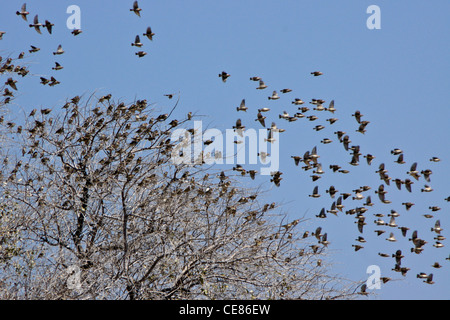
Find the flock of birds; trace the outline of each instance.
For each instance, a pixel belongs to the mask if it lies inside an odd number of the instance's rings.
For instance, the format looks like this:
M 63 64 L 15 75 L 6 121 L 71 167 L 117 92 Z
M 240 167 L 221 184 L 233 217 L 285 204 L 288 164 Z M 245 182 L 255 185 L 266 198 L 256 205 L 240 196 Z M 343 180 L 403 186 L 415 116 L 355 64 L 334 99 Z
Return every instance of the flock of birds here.
M 327 214 L 332 214 L 336 216 L 341 213 L 355 216 L 358 231 L 361 235 L 356 238 L 357 244 L 351 244 L 355 252 L 364 248 L 366 240 L 363 236 L 364 227 L 368 220 L 365 214 L 373 204 L 371 196 L 366 193 L 373 188 L 369 186 L 362 186 L 349 192 L 339 192 L 333 184 L 325 192 L 333 200 L 329 209 L 323 207 L 315 217 L 322 219 L 327 218 Z M 434 191 L 430 185 L 432 170 L 428 169 L 419 170 L 416 161 L 409 168 L 405 179 L 390 176 L 384 163 L 379 164 L 377 172 L 382 183 L 374 190 L 380 202 L 386 204 L 392 203 L 387 197 L 387 187 L 393 182 L 398 190 L 405 188 L 408 192 L 412 193 L 412 185 L 423 177 L 425 185 L 419 190 L 424 193 Z M 315 145 L 311 150 L 306 150 L 303 155 L 292 155 L 295 167 L 304 164 L 301 168 L 305 171 L 312 171 L 311 178 L 313 182 L 321 178 L 325 172 Z M 362 154 L 360 145 L 351 145 L 351 138 L 346 132 L 338 130 L 334 132 L 344 149 L 350 153 L 351 158 L 349 165 L 358 166 L 362 156 L 370 167 L 375 156 L 371 154 Z M 393 209 L 388 215 L 388 221 L 383 220 L 384 214 L 380 213 L 374 214 L 376 218 L 373 222 L 377 228 L 375 232 L 378 237 L 387 231 L 382 227 L 398 228 L 404 238 L 410 229 L 406 226 L 401 226 L 396 223 L 396 218 L 401 215 Z M 294 98 L 291 103 L 299 109 L 292 115 L 285 111 L 279 114 L 277 118 L 290 122 L 296 121 L 303 118 L 314 121 L 320 118 L 315 115 L 306 115 L 310 109 L 301 98 Z M 336 110 L 334 99 L 325 107 L 325 100 L 319 99 L 311 99 L 310 103 L 314 111 L 321 112 L 328 112 L 332 115 L 325 120 L 331 125 L 339 120 L 333 116 Z M 392 270 L 405 276 L 410 269 L 402 264 L 403 252 L 399 248 L 394 254 L 378 253 L 379 256 L 396 258 Z M 411 244 L 410 252 L 420 254 L 428 242 L 418 236 L 418 230 L 413 230 L 410 238 Z M 443 229 L 440 224 L 440 219 L 437 219 L 431 230 L 434 235 L 433 247 L 442 249 L 445 238 L 441 233 Z M 356 132 L 365 133 L 369 121 L 363 119 L 363 114 L 357 109 L 352 115 L 357 123 Z M 317 238 L 319 244 L 328 245 L 328 234 L 319 226 L 311 235 Z M 257 109 L 256 120 L 266 129 L 266 118 L 264 114 L 270 111 L 268 107 Z M 292 92 L 292 89 L 286 88 L 278 91 L 274 90 L 266 99 L 270 100 L 279 100 L 283 94 Z M 403 150 L 395 147 L 390 153 L 396 157 L 395 164 L 405 164 Z M 273 120 L 271 126 L 267 128 L 268 134 L 266 141 L 273 142 L 273 131 L 284 132 L 286 129 L 279 128 Z M 416 277 L 428 284 L 434 284 L 433 273 L 420 272 Z M 358 201 L 366 200 L 363 204 L 344 211 L 344 201 L 347 199 Z M 271 173 L 271 181 L 279 188 L 282 178 L 282 172 L 276 171 Z M 261 90 L 268 88 L 261 77 L 253 76 L 249 80 L 258 82 L 256 89 Z M 254 179 L 256 171 L 243 169 L 242 165 L 238 165 L 232 169 L 237 170 L 243 175 L 247 173 Z M 335 172 L 346 174 L 350 171 L 343 168 L 337 164 L 330 164 L 328 168 Z M 424 218 L 434 218 L 433 214 L 441 209 L 438 205 L 429 206 L 430 213 L 424 214 Z M 242 120 L 238 118 L 233 128 L 239 132 L 245 130 Z M 317 184 L 308 196 L 312 198 L 321 198 Z M 218 75 L 225 84 L 231 75 L 223 70 Z M 236 108 L 237 112 L 249 110 L 243 98 L 240 105 Z M 386 240 L 392 242 L 397 241 L 394 231 L 390 231 Z M 401 202 L 407 211 L 416 204 L 409 202 Z M 360 294 L 368 294 L 366 284 L 362 284 Z M 440 162 L 440 157 L 433 156 L 428 160 L 433 163 Z M 310 73 L 315 77 L 323 75 L 321 71 L 314 71 Z M 332 139 L 324 138 L 320 142 L 324 144 L 332 143 Z M 431 265 L 434 269 L 443 267 L 438 261 Z M 313 130 L 320 131 L 326 127 L 322 125 L 316 125 Z M 384 284 L 392 278 L 382 276 L 381 280 Z M 305 238 L 310 236 L 310 232 L 306 231 L 303 236 Z M 450 203 L 450 196 L 444 199 Z M 313 244 L 312 248 L 317 250 L 317 246 Z M 445 259 L 450 260 L 450 256 Z
M 326 218 L 328 214 L 337 215 L 344 212 L 344 201 L 348 199 L 359 201 L 365 199 L 363 205 L 345 211 L 346 215 L 355 215 L 357 228 L 361 235 L 355 240 L 359 243 L 351 245 L 355 251 L 362 249 L 366 239 L 362 236 L 367 220 L 365 214 L 370 206 L 374 205 L 370 195 L 365 196 L 372 187 L 364 186 L 348 192 L 340 192 L 332 185 L 325 191 L 333 200 L 329 209 L 322 208 L 316 217 L 320 219 Z M 375 192 L 381 203 L 388 204 L 392 202 L 386 198 L 387 191 L 385 185 L 390 186 L 392 181 L 399 190 L 404 187 L 408 192 L 412 192 L 412 185 L 422 177 L 428 184 L 431 180 L 432 170 L 426 169 L 419 171 L 417 167 L 417 162 L 414 162 L 407 172 L 408 178 L 402 179 L 389 176 L 388 171 L 382 162 L 375 171 L 383 182 L 376 188 Z M 291 155 L 295 166 L 300 166 L 305 171 L 312 171 L 311 178 L 313 182 L 321 178 L 324 172 L 316 146 L 310 150 L 305 151 L 303 155 Z M 370 167 L 375 156 L 368 154 L 363 155 L 359 145 L 351 145 L 350 135 L 343 131 L 335 131 L 338 140 L 351 155 L 351 159 L 349 163 L 353 166 L 358 166 L 362 156 Z M 298 111 L 292 115 L 285 111 L 278 115 L 278 119 L 293 122 L 304 118 L 312 122 L 319 118 L 315 115 L 305 115 L 310 109 L 301 98 L 294 98 L 291 103 L 297 107 Z M 389 223 L 383 220 L 384 214 L 378 213 L 373 223 L 379 228 L 374 232 L 379 236 L 387 231 L 380 228 L 384 226 L 400 229 L 402 235 L 406 238 L 409 228 L 405 226 L 398 226 L 395 220 L 400 214 L 392 209 L 388 215 Z M 266 142 L 274 142 L 273 132 L 285 132 L 272 121 L 270 127 L 266 127 L 266 115 L 270 108 L 258 108 L 255 121 L 259 122 L 268 132 Z M 321 99 L 312 99 L 309 103 L 314 111 L 321 112 L 328 112 L 332 115 L 325 120 L 332 126 L 338 119 L 333 116 L 336 110 L 333 99 L 325 108 L 325 101 Z M 379 253 L 380 256 L 396 258 L 393 270 L 404 275 L 411 269 L 402 265 L 403 252 L 399 249 L 393 254 Z M 411 252 L 418 254 L 422 252 L 427 242 L 418 236 L 418 230 L 413 230 L 409 240 L 412 244 Z M 13 65 L 10 57 L 3 64 L 0 56 L 0 72 L 14 71 L 23 76 L 29 72 L 26 68 Z M 42 34 L 41 28 L 45 28 L 49 34 L 52 34 L 53 23 L 46 19 L 44 23 L 39 22 L 37 13 L 29 27 Z M 442 249 L 445 238 L 441 233 L 443 230 L 438 219 L 431 231 L 435 234 L 433 247 Z M 364 120 L 360 111 L 356 111 L 352 114 L 358 125 L 357 132 L 364 133 L 370 121 Z M 17 90 L 16 81 L 11 76 L 5 83 L 4 93 L 6 104 L 13 95 L 9 88 Z M 322 233 L 322 228 L 318 227 L 311 235 L 317 238 L 319 244 L 328 245 L 327 233 Z M 270 101 L 280 99 L 282 95 L 292 92 L 288 87 L 274 92 L 266 98 Z M 253 180 L 258 171 L 245 169 L 240 165 L 236 165 L 233 170 L 239 171 L 241 175 L 249 174 Z M 396 148 L 390 151 L 396 158 L 396 163 L 405 164 L 403 153 L 402 149 Z M 278 188 L 283 180 L 281 171 L 271 172 L 271 180 Z M 52 76 L 48 79 L 40 76 L 40 84 L 54 86 L 61 83 Z M 420 272 L 417 277 L 429 284 L 433 284 L 433 273 Z M 257 90 L 264 90 L 268 87 L 261 77 L 254 76 L 249 79 L 258 83 Z M 334 172 L 345 174 L 350 172 L 337 164 L 333 164 L 328 167 Z M 16 14 L 26 21 L 29 14 L 25 3 Z M 130 11 L 141 17 L 142 10 L 138 4 L 135 0 Z M 246 129 L 239 117 L 233 128 L 239 132 Z M 309 197 L 314 198 L 320 198 L 319 187 L 315 185 Z M 140 48 L 144 45 L 137 34 L 131 46 Z M 246 112 L 248 108 L 243 98 L 240 104 L 237 108 L 237 112 Z M 231 75 L 223 71 L 217 75 L 225 84 Z M 146 32 L 142 35 L 153 41 L 154 34 L 148 26 Z M 57 57 L 65 52 L 60 44 L 52 54 Z M 433 188 L 426 183 L 420 192 L 432 192 Z M 394 232 L 389 232 L 389 237 L 385 239 L 392 242 L 396 241 Z M 58 71 L 64 68 L 60 63 L 56 62 L 52 70 Z M 415 204 L 410 202 L 402 202 L 407 211 Z M 40 48 L 31 45 L 29 53 L 39 52 Z M 324 74 L 319 71 L 314 71 L 310 74 L 316 78 Z M 441 210 L 440 206 L 430 206 L 431 213 Z M 141 50 L 134 53 L 139 57 L 146 56 L 146 52 Z M 71 32 L 75 37 L 83 32 L 79 29 L 75 29 Z M 322 125 L 316 125 L 313 129 L 318 132 L 326 127 Z M 327 144 L 332 143 L 332 139 L 324 138 L 320 143 Z M 361 294 L 367 294 L 365 283 L 361 288 Z M 436 268 L 443 267 L 440 263 L 436 262 L 431 267 Z M 429 160 L 434 163 L 441 160 L 437 157 L 433 157 Z M 261 161 L 269 154 L 260 152 Z M 0 41 L 7 32 L 0 30 Z M 20 52 L 18 59 L 22 59 L 26 53 Z M 387 277 L 380 278 L 385 283 L 391 279 Z M 424 215 L 427 218 L 433 218 L 432 213 Z M 306 231 L 302 237 L 308 237 L 310 232 Z M 170 100 L 174 94 L 165 94 Z M 450 196 L 444 200 L 450 203 Z M 314 245 L 312 250 L 317 250 L 318 246 Z
M 33 19 L 33 23 L 29 23 L 29 28 L 33 28 L 37 33 L 42 34 L 41 28 L 45 28 L 49 34 L 52 34 L 54 23 L 53 23 L 46 19 L 44 23 L 39 22 L 39 16 L 37 13 Z M 61 83 L 52 75 L 48 80 L 46 77 L 40 76 L 40 83 L 43 85 L 47 85 L 52 87 Z M 28 22 L 28 15 L 30 14 L 27 10 L 27 4 L 24 2 L 20 10 L 16 11 L 16 15 L 21 17 L 24 21 Z M 13 58 L 8 58 L 3 65 L 0 65 L 1 71 L 12 71 L 16 67 L 12 64 Z M 142 9 L 139 6 L 138 1 L 134 1 L 133 6 L 130 10 L 140 17 Z M 149 25 L 143 35 L 152 41 L 155 34 Z M 16 81 L 11 76 L 4 85 L 9 86 L 15 90 L 17 90 Z M 139 35 L 136 35 L 134 42 L 131 43 L 131 46 L 139 48 L 143 46 Z M 13 95 L 11 91 L 6 88 L 2 95 L 6 97 L 5 102 L 8 103 Z M 64 54 L 65 52 L 61 44 L 59 44 L 57 48 L 53 53 L 54 56 Z M 39 47 L 30 44 L 29 54 L 40 51 Z M 60 63 L 55 61 L 55 66 L 51 69 L 56 71 L 61 70 L 64 68 Z M 24 77 L 29 71 L 24 67 L 16 66 L 21 69 L 18 73 Z M 76 36 L 82 33 L 82 29 L 73 29 L 70 33 Z M 139 58 L 147 55 L 147 52 L 140 50 L 135 53 Z M 25 52 L 21 52 L 16 59 L 23 59 L 25 56 Z M 6 31 L 0 31 L 0 39 L 1 41 L 6 33 Z M 0 64 L 3 58 L 0 55 Z

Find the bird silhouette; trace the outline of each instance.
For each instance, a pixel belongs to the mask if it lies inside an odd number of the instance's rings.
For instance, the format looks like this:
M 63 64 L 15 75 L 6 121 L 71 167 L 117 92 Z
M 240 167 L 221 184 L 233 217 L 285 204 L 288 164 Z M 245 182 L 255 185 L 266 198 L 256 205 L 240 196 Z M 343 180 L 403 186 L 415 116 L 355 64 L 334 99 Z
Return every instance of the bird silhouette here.
M 226 73 L 228 72 L 223 71 L 218 75 L 221 79 L 222 77 L 222 81 L 224 82 L 228 81 L 227 80 L 230 76 L 230 74 Z
M 43 27 L 45 27 L 50 35 L 51 33 L 52 35 L 52 29 L 54 25 L 54 24 L 47 20 L 45 20 L 45 24 L 44 22 Z
M 76 36 L 82 33 L 82 30 L 80 29 L 73 29 L 71 33 L 72 34 L 75 36 Z
M 134 54 L 136 55 L 140 58 L 144 57 L 144 56 L 148 54 L 144 51 L 139 51 Z

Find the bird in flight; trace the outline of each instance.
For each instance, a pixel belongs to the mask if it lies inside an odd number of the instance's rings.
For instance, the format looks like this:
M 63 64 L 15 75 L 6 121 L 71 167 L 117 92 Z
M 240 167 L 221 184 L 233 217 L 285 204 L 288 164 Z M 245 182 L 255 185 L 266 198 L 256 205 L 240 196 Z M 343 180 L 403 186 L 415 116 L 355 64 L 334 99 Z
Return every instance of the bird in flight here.
M 131 46 L 142 47 L 143 45 L 140 40 L 140 39 L 139 35 L 136 35 L 135 40 L 132 44 L 131 42 Z
M 138 16 L 141 17 L 140 13 L 142 10 L 143 9 L 139 8 L 138 1 L 134 1 L 133 6 L 133 8 L 129 10 L 132 11 Z
M 71 33 L 75 36 L 76 36 L 82 33 L 82 30 L 80 29 L 73 29 L 73 31 Z
M 54 24 L 47 20 L 45 20 L 45 22 L 43 26 L 44 27 L 46 28 L 49 34 L 52 34 L 52 28 L 54 25 Z
M 139 51 L 134 54 L 136 55 L 140 58 L 148 54 L 144 51 Z
M 152 41 L 153 37 L 155 34 L 154 32 L 153 34 L 151 27 L 149 27 L 151 26 L 147 27 L 146 31 L 147 32 L 142 35 L 145 36 L 150 40 Z
M 222 77 L 222 81 L 224 82 L 228 81 L 227 80 L 231 75 L 224 71 L 223 71 L 218 75 L 221 79 Z
M 53 55 L 60 55 L 64 53 L 65 52 L 62 47 L 61 45 L 58 45 L 57 49 L 54 53 L 53 51 Z
M 26 4 L 25 2 L 22 6 L 20 11 L 16 11 L 16 15 L 20 15 L 26 22 L 27 20 L 27 16 L 29 13 L 26 9 Z
M 38 15 L 36 14 L 33 21 L 33 24 L 29 24 L 30 29 L 31 28 L 34 27 L 34 28 L 39 34 L 43 34 L 42 33 L 40 29 L 41 26 L 44 26 L 40 23 L 39 22 Z

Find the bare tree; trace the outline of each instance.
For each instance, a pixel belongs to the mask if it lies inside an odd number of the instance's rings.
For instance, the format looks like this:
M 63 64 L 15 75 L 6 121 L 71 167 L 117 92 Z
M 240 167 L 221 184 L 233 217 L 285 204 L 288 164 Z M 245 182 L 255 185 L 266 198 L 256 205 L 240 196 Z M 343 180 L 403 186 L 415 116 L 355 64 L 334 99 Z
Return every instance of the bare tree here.
M 3 125 L 4 135 L 0 182 L 1 206 L 0 232 L 8 241 L 0 244 L 0 297 L 4 299 L 299 299 L 325 299 L 348 298 L 356 296 L 356 284 L 332 275 L 325 263 L 327 239 L 319 230 L 312 237 L 300 232 L 301 219 L 291 221 L 276 204 L 264 200 L 265 191 L 247 187 L 245 181 L 249 177 L 247 172 L 224 172 L 203 164 L 177 164 L 170 158 L 182 142 L 170 140 L 173 130 L 179 127 L 190 128 L 191 114 L 181 120 L 172 119 L 171 114 L 159 114 L 143 99 L 128 104 L 113 100 L 110 94 L 97 99 L 93 95 L 85 100 L 77 96 L 67 101 L 59 112 L 48 109 L 33 110 L 19 131 L 17 124 Z

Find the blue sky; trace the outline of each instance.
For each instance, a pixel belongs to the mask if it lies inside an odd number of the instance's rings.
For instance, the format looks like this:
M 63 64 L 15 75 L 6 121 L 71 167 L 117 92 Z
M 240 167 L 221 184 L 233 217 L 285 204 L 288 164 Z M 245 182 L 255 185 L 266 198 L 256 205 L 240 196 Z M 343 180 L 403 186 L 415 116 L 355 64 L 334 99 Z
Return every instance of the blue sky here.
M 233 126 L 238 117 L 249 127 L 260 128 L 255 120 L 258 107 L 270 107 L 266 121 L 273 120 L 287 131 L 280 135 L 280 169 L 283 173 L 283 180 L 279 189 L 268 182 L 268 177 L 258 176 L 254 184 L 264 183 L 271 190 L 267 196 L 285 204 L 284 209 L 291 216 L 308 218 L 304 228 L 312 230 L 319 225 L 328 233 L 333 271 L 356 280 L 365 280 L 368 265 L 380 265 L 382 275 L 393 279 L 376 292 L 374 299 L 450 299 L 449 245 L 439 249 L 432 247 L 434 234 L 429 230 L 438 218 L 448 236 L 450 203 L 443 200 L 450 195 L 450 128 L 450 41 L 450 2 L 443 0 L 428 2 L 415 0 L 381 1 L 313 1 L 287 0 L 278 2 L 265 0 L 225 1 L 187 0 L 140 1 L 141 19 L 129 11 L 133 1 L 28 1 L 29 22 L 37 13 L 42 23 L 46 18 L 55 24 L 53 34 L 38 34 L 16 14 L 24 1 L 9 1 L 1 5 L 0 30 L 8 32 L 0 42 L 0 55 L 16 55 L 25 50 L 31 76 L 18 79 L 19 95 L 9 107 L 17 118 L 37 107 L 60 107 L 67 98 L 99 91 L 99 95 L 110 93 L 126 101 L 144 98 L 163 109 L 174 105 L 163 94 L 180 92 L 180 102 L 174 116 L 181 116 L 190 111 L 199 114 L 208 126 L 224 130 Z M 342 214 L 318 221 L 315 217 L 322 207 L 329 208 L 333 200 L 324 192 L 332 184 L 342 193 L 364 185 L 371 186 L 370 194 L 375 205 L 367 213 L 364 249 L 354 253 L 351 246 L 358 235 L 354 216 Z M 425 183 L 423 176 L 413 184 L 413 192 L 398 191 L 392 183 L 386 196 L 392 204 L 381 204 L 373 191 L 382 183 L 375 171 L 380 163 L 385 163 L 391 177 L 404 179 L 412 162 L 417 162 L 419 171 L 428 168 L 433 171 L 430 184 L 435 190 L 429 194 L 419 192 Z M 305 115 L 315 114 L 320 118 L 313 123 L 303 119 L 290 123 L 277 117 L 284 109 L 292 115 L 297 111 L 291 100 L 301 97 L 312 110 L 311 99 L 335 100 L 337 122 L 331 126 L 325 120 L 331 113 L 308 111 Z M 326 172 L 323 178 L 313 183 L 307 173 L 294 165 L 291 155 L 301 155 L 316 145 Z M 362 158 L 358 167 L 348 165 L 351 158 L 332 132 L 345 130 L 355 145 L 360 145 L 362 155 L 370 153 L 377 156 L 370 167 Z M 388 231 L 379 237 L 375 237 L 374 213 L 388 214 L 392 208 L 399 212 L 397 223 L 411 228 L 405 239 L 397 229 L 383 228 Z M 74 4 L 80 6 L 82 35 L 74 37 L 66 27 L 67 7 Z M 379 257 L 378 252 L 394 253 L 399 248 L 406 254 L 401 264 L 411 268 L 406 277 L 392 271 L 395 259 Z M 368 30 L 366 8 L 377 4 L 381 11 L 381 30 Z M 414 229 L 428 242 L 422 255 L 410 253 L 411 242 L 407 241 Z M 351 114 L 360 109 L 364 120 L 370 121 L 365 134 L 354 131 L 359 127 Z M 131 44 L 139 33 L 148 56 L 138 59 Z M 39 77 L 52 75 L 62 83 L 51 87 L 39 85 Z M 405 165 L 396 164 L 390 150 L 398 147 L 404 151 Z M 418 272 L 434 273 L 435 284 L 429 285 L 416 278 Z M 276 101 L 267 100 L 272 91 L 285 88 L 293 89 Z M 261 76 L 269 87 L 264 90 L 255 90 L 257 83 L 248 80 L 252 76 Z M 346 175 L 332 173 L 327 166 L 331 162 L 351 171 Z M 442 207 L 431 220 L 423 217 L 433 204 Z M 141 35 L 149 25 L 156 34 L 152 43 Z M 322 195 L 318 200 L 308 197 L 315 184 Z M 245 97 L 248 110 L 237 114 L 236 108 Z M 224 84 L 217 75 L 223 70 L 232 76 Z M 416 205 L 407 212 L 400 203 L 412 200 Z M 66 53 L 58 57 L 52 54 L 61 43 Z M 391 243 L 384 239 L 393 231 L 399 241 Z M 28 55 L 29 45 L 39 46 L 41 51 Z M 52 71 L 55 60 L 65 67 L 62 71 Z M 346 209 L 362 205 L 346 199 Z M 438 155 L 443 161 L 434 164 L 427 159 Z M 440 269 L 430 267 L 436 260 L 445 266 Z M 327 145 L 319 143 L 325 136 L 334 142 Z M 311 129 L 319 123 L 326 129 L 317 132 Z M 318 70 L 324 72 L 322 76 L 314 77 L 309 73 Z

